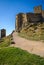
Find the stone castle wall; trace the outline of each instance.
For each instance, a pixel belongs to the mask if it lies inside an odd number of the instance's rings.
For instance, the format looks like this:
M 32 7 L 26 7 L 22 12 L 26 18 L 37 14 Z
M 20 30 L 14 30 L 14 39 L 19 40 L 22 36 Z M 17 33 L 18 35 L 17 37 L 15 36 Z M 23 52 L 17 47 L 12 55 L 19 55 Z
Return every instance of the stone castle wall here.
M 42 6 L 37 6 L 35 7 L 34 8 L 34 13 L 40 13 L 44 19 L 44 10 L 42 10 Z
M 3 29 L 1 31 L 1 38 L 5 37 L 6 35 L 6 31 L 7 30 Z
M 26 26 L 26 23 L 29 23 L 27 22 L 32 23 L 42 22 L 42 19 L 44 22 L 44 11 L 42 11 L 42 6 L 36 6 L 38 7 L 34 7 L 34 13 L 25 13 L 27 14 L 21 13 L 17 14 L 16 19 L 16 31 L 20 31 L 22 28 Z
M 27 19 L 29 23 L 35 23 L 40 22 L 42 17 L 41 14 L 33 13 L 27 13 Z
M 42 6 L 37 6 L 35 7 L 34 8 L 34 13 L 42 13 Z
M 19 31 L 22 27 L 22 23 L 23 25 L 22 21 L 25 21 L 23 19 L 23 15 L 25 14 L 21 13 L 17 15 L 16 18 L 16 31 Z
M 24 26 L 24 25 L 27 21 L 26 14 L 22 13 L 21 13 L 17 15 L 16 18 L 16 31 L 20 31 Z
M 42 10 L 42 16 L 44 19 L 44 10 Z
M 6 30 L 5 29 L 1 29 L 0 32 L 0 39 L 6 36 Z

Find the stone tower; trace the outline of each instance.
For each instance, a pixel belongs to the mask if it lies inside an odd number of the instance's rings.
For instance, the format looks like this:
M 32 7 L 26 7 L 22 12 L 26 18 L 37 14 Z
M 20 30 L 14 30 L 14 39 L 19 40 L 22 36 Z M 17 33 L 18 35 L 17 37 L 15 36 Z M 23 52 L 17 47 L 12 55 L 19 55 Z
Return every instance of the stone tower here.
M 37 6 L 35 7 L 34 8 L 34 13 L 32 12 L 31 14 L 30 12 L 25 14 L 26 13 L 20 13 L 16 15 L 16 31 L 19 32 L 23 29 L 22 28 L 26 27 L 28 24 L 32 23 L 33 24 L 34 23 L 35 24 L 39 22 L 43 23 L 41 22 L 44 21 L 44 11 L 42 11 L 42 6 Z
M 26 22 L 27 22 L 26 14 L 22 13 L 18 13 L 20 14 L 17 14 L 16 19 L 16 31 L 18 32 L 24 27 Z
M 41 5 L 39 6 L 34 7 L 34 13 L 41 13 L 42 15 L 42 6 Z
M 6 30 L 5 29 L 1 29 L 0 32 L 0 39 L 6 36 Z

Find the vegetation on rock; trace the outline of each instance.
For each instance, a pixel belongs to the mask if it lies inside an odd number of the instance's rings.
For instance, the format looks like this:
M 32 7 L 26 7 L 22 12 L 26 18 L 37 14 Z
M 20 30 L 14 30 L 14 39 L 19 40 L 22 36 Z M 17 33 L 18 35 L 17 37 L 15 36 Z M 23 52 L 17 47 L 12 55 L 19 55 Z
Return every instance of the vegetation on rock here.
M 44 41 L 44 23 L 38 23 L 34 24 L 29 24 L 23 28 L 19 34 L 20 36 L 28 39 L 35 40 L 40 40 Z
M 12 40 L 12 36 L 10 35 L 6 37 L 0 39 L 0 47 L 7 47 L 11 44 Z

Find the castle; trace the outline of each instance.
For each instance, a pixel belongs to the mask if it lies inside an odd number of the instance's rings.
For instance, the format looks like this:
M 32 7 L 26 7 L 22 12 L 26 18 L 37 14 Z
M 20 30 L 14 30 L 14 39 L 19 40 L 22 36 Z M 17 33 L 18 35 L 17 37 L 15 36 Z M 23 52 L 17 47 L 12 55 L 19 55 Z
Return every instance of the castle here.
M 20 32 L 21 29 L 26 26 L 27 23 L 35 23 L 42 22 L 40 23 L 44 22 L 44 10 L 42 10 L 42 6 L 37 6 L 35 7 L 34 8 L 34 13 L 29 13 L 23 14 L 25 13 L 20 13 L 16 15 L 16 31 L 19 32 Z
M 6 30 L 5 29 L 1 29 L 0 32 L 0 39 L 6 36 Z

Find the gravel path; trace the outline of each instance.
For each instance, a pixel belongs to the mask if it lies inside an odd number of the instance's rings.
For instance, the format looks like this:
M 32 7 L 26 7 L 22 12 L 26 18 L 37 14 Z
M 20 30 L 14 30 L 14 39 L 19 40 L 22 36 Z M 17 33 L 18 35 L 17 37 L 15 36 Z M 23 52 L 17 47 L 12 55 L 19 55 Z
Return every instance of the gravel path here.
M 11 46 L 13 46 L 18 47 L 24 50 L 26 50 L 30 53 L 39 55 L 43 57 L 44 57 L 44 43 L 39 41 L 32 41 L 19 37 L 16 32 L 14 33 L 13 34 L 13 39 L 15 43 L 15 44 Z

